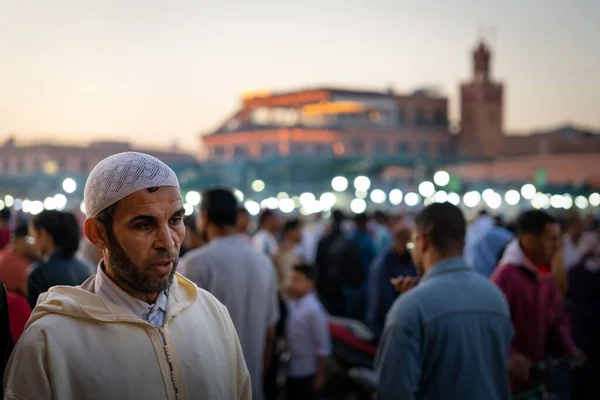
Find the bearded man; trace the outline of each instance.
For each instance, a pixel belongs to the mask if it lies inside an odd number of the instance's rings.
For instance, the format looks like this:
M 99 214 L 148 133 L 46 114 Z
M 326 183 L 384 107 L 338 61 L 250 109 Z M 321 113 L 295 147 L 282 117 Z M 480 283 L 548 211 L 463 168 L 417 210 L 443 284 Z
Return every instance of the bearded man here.
M 41 295 L 24 332 L 10 360 L 5 377 L 5 399 L 224 399 L 251 399 L 250 379 L 239 341 L 227 309 L 211 295 L 176 273 L 180 246 L 185 235 L 184 212 L 178 180 L 174 172 L 162 162 L 146 154 L 128 152 L 109 157 L 98 164 L 88 177 L 84 197 L 86 211 L 85 234 L 92 244 L 101 249 L 103 256 L 96 273 L 79 287 L 58 286 Z

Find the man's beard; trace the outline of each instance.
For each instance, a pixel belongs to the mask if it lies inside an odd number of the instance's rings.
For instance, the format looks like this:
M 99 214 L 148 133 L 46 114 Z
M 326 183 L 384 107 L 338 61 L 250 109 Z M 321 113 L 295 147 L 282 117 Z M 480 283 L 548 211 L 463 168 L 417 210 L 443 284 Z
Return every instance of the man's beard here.
M 178 263 L 178 256 L 175 254 L 169 254 L 166 250 L 156 259 L 163 259 L 168 258 L 174 260 L 172 270 L 167 278 L 159 281 L 155 280 L 148 274 L 148 270 L 152 266 L 147 266 L 140 269 L 137 265 L 132 262 L 125 251 L 116 238 L 112 231 L 107 232 L 108 252 L 107 266 L 112 269 L 119 281 L 139 292 L 148 294 L 159 293 L 169 288 L 173 281 Z

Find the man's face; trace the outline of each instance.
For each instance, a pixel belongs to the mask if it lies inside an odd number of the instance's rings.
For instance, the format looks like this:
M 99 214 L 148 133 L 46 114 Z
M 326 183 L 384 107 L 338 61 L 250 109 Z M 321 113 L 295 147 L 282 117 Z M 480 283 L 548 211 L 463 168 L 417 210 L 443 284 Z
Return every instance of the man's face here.
M 293 243 L 298 244 L 302 242 L 302 230 L 301 226 L 299 226 L 290 231 L 289 235 L 292 242 Z
M 242 233 L 246 234 L 248 232 L 248 228 L 250 223 L 250 215 L 246 212 L 239 212 L 237 216 L 236 225 L 236 229 L 238 233 Z
M 394 238 L 394 244 L 393 242 L 394 250 L 395 252 L 401 255 L 405 254 L 407 249 L 407 245 L 410 239 L 410 233 L 407 229 L 405 230 L 401 230 L 395 233 Z
M 524 239 L 527 254 L 531 257 L 534 263 L 550 264 L 554 256 L 560 245 L 561 237 L 560 227 L 558 223 L 551 223 L 546 225 L 544 231 L 538 235 L 528 235 Z
M 573 221 L 573 223 L 571 227 L 571 230 L 575 238 L 579 239 L 586 229 L 586 225 L 584 219 L 582 218 L 577 218 L 577 219 Z
M 300 298 L 304 296 L 310 292 L 314 287 L 314 283 L 303 274 L 296 271 L 292 271 L 289 282 L 287 288 L 287 293 L 293 298 Z
M 28 237 L 19 237 L 14 239 L 13 246 L 14 251 L 18 254 L 30 259 L 31 260 L 36 260 L 38 257 L 38 252 L 36 248 L 30 243 Z M 30 241 L 33 242 L 33 240 Z
M 281 226 L 282 224 L 280 218 L 276 215 L 274 214 L 268 218 L 267 223 L 267 229 L 273 233 L 275 233 L 281 230 Z
M 29 236 L 31 237 L 32 241 L 33 250 L 35 254 L 38 254 L 42 257 L 49 256 L 50 254 L 52 243 L 52 239 L 50 235 L 43 229 L 38 229 L 30 224 L 29 227 Z
M 106 232 L 107 247 L 104 251 L 108 266 L 113 269 L 117 279 L 140 293 L 158 293 L 168 288 L 172 282 L 178 262 L 179 250 L 185 235 L 185 228 L 183 220 L 185 211 L 183 206 L 179 189 L 171 187 L 162 187 L 154 191 L 142 190 L 127 196 L 118 203 L 114 215 L 112 232 Z

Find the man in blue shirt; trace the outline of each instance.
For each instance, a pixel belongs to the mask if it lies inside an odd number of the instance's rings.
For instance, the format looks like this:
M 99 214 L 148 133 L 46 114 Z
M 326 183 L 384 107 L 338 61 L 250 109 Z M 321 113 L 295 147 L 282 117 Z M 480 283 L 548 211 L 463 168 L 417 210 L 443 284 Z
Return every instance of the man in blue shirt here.
M 398 293 L 390 283 L 391 279 L 409 276 L 416 277 L 416 270 L 407 247 L 407 244 L 411 236 L 411 229 L 407 226 L 402 224 L 394 228 L 394 238 L 392 247 L 383 252 L 373 263 L 370 268 L 368 280 L 368 284 L 366 322 L 373 334 L 377 342 L 383 331 L 386 316 L 392 305 L 398 296 Z
M 448 203 L 436 203 L 425 208 L 416 218 L 416 228 L 412 239 L 413 259 L 422 277 L 418 285 L 397 299 L 389 312 L 376 361 L 380 400 L 393 399 L 453 400 L 476 399 L 497 400 L 510 398 L 507 359 L 513 333 L 508 305 L 503 295 L 498 288 L 467 265 L 462 256 L 466 228 L 463 214 L 457 207 Z

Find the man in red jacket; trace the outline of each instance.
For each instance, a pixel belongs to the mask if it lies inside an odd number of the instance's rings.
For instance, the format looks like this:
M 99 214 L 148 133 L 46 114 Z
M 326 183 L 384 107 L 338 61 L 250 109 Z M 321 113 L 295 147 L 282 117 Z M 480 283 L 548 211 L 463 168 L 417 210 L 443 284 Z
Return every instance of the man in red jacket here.
M 513 393 L 529 389 L 533 386 L 529 378 L 532 363 L 542 361 L 551 354 L 565 355 L 579 361 L 583 360 L 584 355 L 575 345 L 571 336 L 569 321 L 565 312 L 562 299 L 551 273 L 551 261 L 560 245 L 561 237 L 559 223 L 545 211 L 533 210 L 520 214 L 517 223 L 517 231 L 518 239 L 508 245 L 498 267 L 490 278 L 503 290 L 509 304 L 515 333 L 510 350 L 509 366 L 512 378 L 511 383 Z

